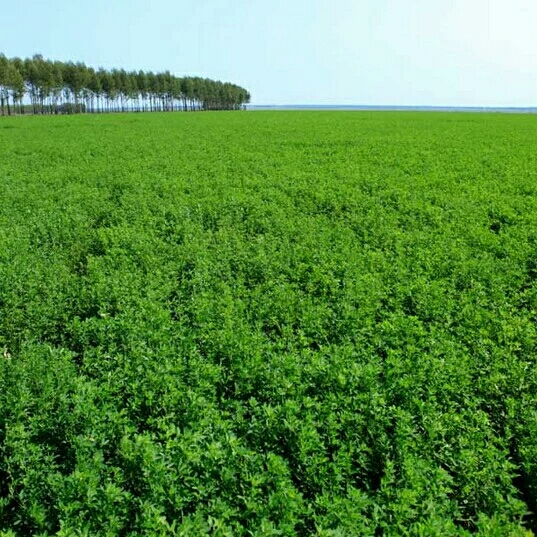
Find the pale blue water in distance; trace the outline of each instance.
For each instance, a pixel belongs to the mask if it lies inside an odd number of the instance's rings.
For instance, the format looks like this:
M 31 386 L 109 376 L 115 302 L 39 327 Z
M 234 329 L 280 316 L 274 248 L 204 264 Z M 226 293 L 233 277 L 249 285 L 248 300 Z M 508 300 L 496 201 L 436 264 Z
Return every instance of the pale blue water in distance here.
M 473 107 L 441 106 L 378 106 L 356 105 L 247 105 L 246 109 L 251 111 L 268 110 L 324 110 L 357 111 L 421 111 L 444 112 L 484 112 L 489 113 L 493 112 L 504 113 L 537 114 L 537 108 L 533 107 Z

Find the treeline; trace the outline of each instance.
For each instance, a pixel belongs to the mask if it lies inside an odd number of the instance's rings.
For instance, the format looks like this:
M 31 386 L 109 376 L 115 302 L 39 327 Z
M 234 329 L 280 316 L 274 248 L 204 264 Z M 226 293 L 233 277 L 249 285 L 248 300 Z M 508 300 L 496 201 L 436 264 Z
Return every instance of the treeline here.
M 197 77 L 176 77 L 168 71 L 160 73 L 119 69 L 108 70 L 101 68 L 96 70 L 80 62 L 76 63 L 46 60 L 40 54 L 26 59 L 7 57 L 0 53 L 0 115 L 9 115 L 29 113 L 41 114 L 121 112 L 225 110 L 237 110 L 250 101 L 250 93 L 238 85 Z

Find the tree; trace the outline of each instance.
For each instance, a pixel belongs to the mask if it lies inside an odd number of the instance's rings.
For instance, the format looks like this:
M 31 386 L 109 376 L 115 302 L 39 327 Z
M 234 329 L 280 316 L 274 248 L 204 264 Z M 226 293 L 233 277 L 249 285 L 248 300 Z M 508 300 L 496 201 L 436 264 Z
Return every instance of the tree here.
M 138 90 L 139 96 L 142 102 L 141 110 L 144 111 L 146 110 L 146 103 L 148 92 L 148 79 L 146 73 L 140 70 L 136 76 L 136 82 Z
M 36 114 L 37 112 L 37 103 L 38 81 L 38 71 L 35 63 L 32 59 L 28 58 L 24 60 L 24 70 L 23 74 L 27 92 L 30 97 L 33 113 Z
M 127 73 L 128 87 L 128 100 L 130 101 L 131 111 L 134 110 L 139 109 L 139 96 L 138 79 L 136 71 Z
M 111 73 L 101 68 L 98 72 L 98 76 L 102 91 L 107 103 L 107 111 L 110 112 L 112 108 L 112 104 L 116 97 L 116 85 L 115 80 Z
M 63 69 L 63 65 L 59 62 L 54 62 L 51 66 L 51 102 L 52 100 L 51 113 L 58 113 L 58 106 L 60 102 L 64 85 L 62 73 Z
M 44 60 L 42 56 L 35 55 L 33 59 L 34 67 L 37 73 L 37 93 L 39 108 L 39 113 L 44 114 L 46 104 L 51 97 L 53 85 L 53 65 L 51 62 Z
M 250 100 L 250 95 L 245 89 L 233 84 L 196 77 L 177 77 L 168 71 L 158 73 L 139 71 L 128 72 L 123 69 L 106 70 L 101 67 L 98 71 L 82 63 L 50 61 L 37 54 L 30 58 L 23 59 L 17 58 L 9 59 L 0 53 L 0 113 L 11 115 L 12 111 L 24 112 L 23 99 L 27 94 L 33 114 L 66 112 L 70 113 L 86 111 L 149 111 L 237 110 Z
M 7 80 L 7 86 L 12 99 L 13 111 L 19 110 L 19 114 L 23 114 L 22 100 L 25 93 L 25 85 L 21 67 L 22 62 L 13 61 L 8 65 Z
M 8 99 L 9 95 L 8 85 L 9 65 L 9 61 L 5 55 L 0 54 L 0 105 L 1 115 L 4 116 L 6 112 L 6 103 L 9 107 Z
M 102 89 L 101 85 L 101 81 L 98 75 L 93 68 L 89 68 L 87 72 L 87 98 L 88 100 L 87 105 L 87 109 L 93 112 L 99 109 L 99 101 L 101 94 Z
M 69 62 L 63 65 L 64 67 L 62 75 L 66 91 L 64 93 L 71 96 L 74 100 L 74 111 L 76 112 L 80 111 L 79 102 L 81 96 L 82 90 L 86 87 L 88 75 L 86 66 L 82 63 L 73 64 L 73 62 Z

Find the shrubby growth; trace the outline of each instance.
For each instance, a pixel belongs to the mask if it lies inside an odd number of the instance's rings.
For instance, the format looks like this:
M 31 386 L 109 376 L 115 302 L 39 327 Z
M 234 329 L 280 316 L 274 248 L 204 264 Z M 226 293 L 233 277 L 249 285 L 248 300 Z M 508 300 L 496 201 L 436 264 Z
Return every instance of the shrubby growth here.
M 161 111 L 228 110 L 237 110 L 250 101 L 250 96 L 247 90 L 236 85 L 197 77 L 176 77 L 169 72 L 157 73 L 140 71 L 128 72 L 123 69 L 106 70 L 102 68 L 96 70 L 81 63 L 50 61 L 39 55 L 24 60 L 17 58 L 9 59 L 0 53 L 0 115 L 20 114 L 29 111 L 34 114 L 49 114 L 91 112 Z M 31 104 L 28 108 L 22 104 L 26 95 Z
M 469 536 L 523 536 L 536 529 L 537 467 L 537 128 L 534 116 L 449 114 L 292 113 L 263 112 L 247 114 L 192 114 L 7 118 L 0 125 L 0 532 L 4 536 L 50 535 L 163 536 Z

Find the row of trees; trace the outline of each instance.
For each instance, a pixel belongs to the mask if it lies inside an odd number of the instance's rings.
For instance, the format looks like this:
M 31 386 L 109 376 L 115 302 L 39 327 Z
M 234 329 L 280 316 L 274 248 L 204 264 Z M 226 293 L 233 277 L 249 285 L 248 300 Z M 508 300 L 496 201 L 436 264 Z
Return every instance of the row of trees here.
M 164 111 L 221 110 L 238 110 L 251 100 L 247 90 L 237 85 L 198 77 L 176 77 L 169 72 L 157 73 L 140 71 L 130 72 L 123 69 L 108 70 L 101 68 L 96 70 L 81 63 L 50 61 L 37 54 L 28 59 L 9 58 L 0 53 L 0 109 L 2 115 L 21 114 L 28 110 L 35 114 L 45 114 L 87 112 Z

